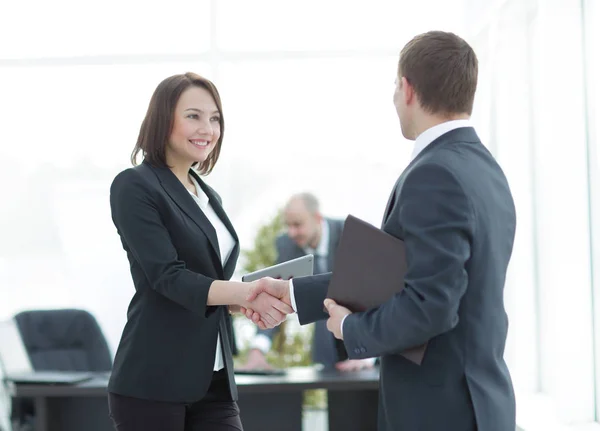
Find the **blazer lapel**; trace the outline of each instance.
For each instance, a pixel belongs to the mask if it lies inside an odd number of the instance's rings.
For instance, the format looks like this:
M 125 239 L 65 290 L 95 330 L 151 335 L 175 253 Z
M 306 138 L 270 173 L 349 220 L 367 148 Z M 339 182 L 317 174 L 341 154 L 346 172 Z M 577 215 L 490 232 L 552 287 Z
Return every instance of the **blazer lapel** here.
M 209 203 L 217 215 L 221 220 L 232 236 L 235 242 L 234 248 L 224 266 L 224 271 L 226 278 L 230 278 L 233 274 L 239 253 L 240 252 L 239 239 L 235 230 L 224 210 L 221 203 L 211 188 L 207 186 L 197 173 L 193 171 L 190 171 L 194 176 L 198 183 L 209 198 Z
M 420 157 L 422 153 L 412 160 L 402 173 L 396 182 L 388 200 L 384 214 L 381 227 L 383 228 L 398 198 L 399 193 L 401 189 L 401 185 L 406 175 L 414 164 Z
M 179 207 L 204 233 L 207 237 L 220 263 L 220 253 L 216 231 L 208 219 L 198 206 L 183 184 L 177 178 L 169 168 L 159 168 L 155 167 L 148 165 L 157 175 L 161 184 L 167 193 Z

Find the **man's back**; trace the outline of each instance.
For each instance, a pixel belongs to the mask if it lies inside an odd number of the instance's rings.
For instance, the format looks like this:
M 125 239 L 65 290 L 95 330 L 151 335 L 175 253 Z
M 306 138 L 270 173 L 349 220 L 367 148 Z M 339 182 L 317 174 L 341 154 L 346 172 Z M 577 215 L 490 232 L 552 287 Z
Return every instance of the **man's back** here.
M 478 64 L 476 55 L 467 42 L 453 33 L 431 31 L 416 36 L 403 47 L 399 59 L 393 100 L 404 138 L 414 141 L 413 160 L 396 183 L 384 215 L 383 230 L 403 240 L 406 248 L 407 271 L 403 280 L 397 280 L 402 291 L 374 309 L 356 313 L 326 298 L 330 274 L 298 278 L 289 283 L 273 280 L 256 287 L 253 295 L 266 290 L 294 305 L 301 324 L 327 318 L 327 328 L 342 340 L 351 360 L 382 356 L 379 420 L 379 430 L 436 431 L 515 431 L 515 399 L 510 376 L 503 358 L 508 324 L 503 302 L 503 290 L 514 239 L 516 224 L 514 203 L 504 174 L 469 124 L 477 86 Z M 426 341 L 428 345 L 422 365 L 418 366 L 399 354 Z
M 431 339 L 422 365 L 418 366 L 397 355 L 385 355 L 382 359 L 382 414 L 388 417 L 382 422 L 401 423 L 404 429 L 442 429 L 440 420 L 449 420 L 454 424 L 476 422 L 478 431 L 514 429 L 514 397 L 510 376 L 503 357 L 508 325 L 503 300 L 503 293 L 507 266 L 511 255 L 515 232 L 516 220 L 514 204 L 505 176 L 495 160 L 480 142 L 471 128 L 461 128 L 448 133 L 432 144 L 405 171 L 396 188 L 397 202 L 390 208 L 383 225 L 383 230 L 401 238 L 411 234 L 413 227 L 404 223 L 402 211 L 404 181 L 413 171 L 425 169 L 429 166 L 439 166 L 453 176 L 462 188 L 471 208 L 471 221 L 464 234 L 469 236 L 470 254 L 464 266 L 468 283 L 457 312 L 458 320 L 452 329 Z M 437 414 L 426 415 L 427 408 L 433 407 Z M 450 241 L 444 244 L 451 250 L 454 244 Z M 448 190 L 447 199 L 453 199 L 452 191 Z M 393 385 L 387 385 L 386 381 L 394 381 Z M 421 410 L 421 414 L 416 414 L 415 409 Z M 449 233 L 454 227 L 447 226 Z

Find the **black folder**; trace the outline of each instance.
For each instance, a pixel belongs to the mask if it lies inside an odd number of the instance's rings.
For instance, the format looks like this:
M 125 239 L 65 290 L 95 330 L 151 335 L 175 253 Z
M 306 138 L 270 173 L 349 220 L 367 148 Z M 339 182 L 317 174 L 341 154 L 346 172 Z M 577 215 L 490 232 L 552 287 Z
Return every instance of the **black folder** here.
M 407 269 L 406 256 L 404 242 L 397 238 L 356 217 L 349 215 L 346 219 L 334 262 L 334 268 L 328 289 L 328 297 L 354 312 L 364 311 L 378 306 L 390 299 L 404 288 L 404 279 Z M 408 349 L 400 355 L 417 364 L 421 365 L 427 344 Z

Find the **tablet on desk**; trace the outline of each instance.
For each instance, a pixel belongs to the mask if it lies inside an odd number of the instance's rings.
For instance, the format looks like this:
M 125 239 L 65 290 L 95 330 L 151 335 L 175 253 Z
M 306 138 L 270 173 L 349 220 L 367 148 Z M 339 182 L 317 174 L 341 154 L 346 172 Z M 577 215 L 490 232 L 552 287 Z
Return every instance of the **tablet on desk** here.
M 314 257 L 311 253 L 304 256 L 262 269 L 258 270 L 242 276 L 242 281 L 247 282 L 251 282 L 265 277 L 280 278 L 286 280 L 292 278 L 313 275 L 313 269 Z
M 6 379 L 17 384 L 55 385 L 71 385 L 90 380 L 94 377 L 91 372 L 72 372 L 50 371 L 31 371 L 33 372 L 12 373 L 7 375 Z

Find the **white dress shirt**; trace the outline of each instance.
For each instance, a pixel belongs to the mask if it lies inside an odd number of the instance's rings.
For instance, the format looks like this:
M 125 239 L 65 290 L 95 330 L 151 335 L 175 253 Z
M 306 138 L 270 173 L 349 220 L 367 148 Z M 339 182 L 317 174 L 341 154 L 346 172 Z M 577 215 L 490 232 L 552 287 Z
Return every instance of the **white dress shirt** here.
M 435 140 L 444 134 L 454 129 L 466 127 L 472 127 L 472 124 L 470 120 L 463 119 L 459 120 L 452 120 L 439 124 L 428 129 L 421 133 L 415 140 L 411 161 L 415 158 L 430 144 Z M 292 304 L 292 308 L 297 312 L 292 281 L 290 279 L 290 296 Z M 343 339 L 343 325 L 347 315 L 341 320 L 341 333 Z
M 306 254 L 312 254 L 317 256 L 326 257 L 328 256 L 329 234 L 329 225 L 325 219 L 322 219 L 321 224 L 321 238 L 319 243 L 315 249 L 311 247 L 304 247 L 303 249 Z
M 472 124 L 470 120 L 462 119 L 460 120 L 454 120 L 445 122 L 432 127 L 421 133 L 414 142 L 414 147 L 411 160 L 417 157 L 417 155 L 431 143 L 444 134 L 455 129 L 465 127 L 472 127 Z
M 209 202 L 209 198 L 204 192 L 194 177 L 191 174 L 190 177 L 196 189 L 196 194 L 188 191 L 212 225 L 216 232 L 220 251 L 221 264 L 224 266 L 232 251 L 235 245 L 235 241 L 233 237 L 212 207 Z M 218 334 L 214 365 L 214 372 L 224 368 L 224 362 L 220 338 L 220 334 Z

